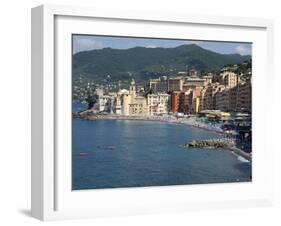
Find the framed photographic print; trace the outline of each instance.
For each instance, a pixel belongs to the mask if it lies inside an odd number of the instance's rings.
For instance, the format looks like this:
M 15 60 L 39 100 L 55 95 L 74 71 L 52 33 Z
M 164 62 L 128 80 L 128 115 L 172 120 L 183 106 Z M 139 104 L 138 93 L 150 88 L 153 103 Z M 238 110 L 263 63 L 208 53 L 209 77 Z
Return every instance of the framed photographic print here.
M 272 83 L 272 21 L 261 19 L 187 15 L 153 12 L 130 12 L 47 5 L 32 9 L 32 216 L 44 220 L 135 214 L 196 209 L 238 207 L 268 205 L 272 203 L 272 150 L 267 149 L 266 136 L 266 123 L 270 101 L 266 99 L 265 88 Z

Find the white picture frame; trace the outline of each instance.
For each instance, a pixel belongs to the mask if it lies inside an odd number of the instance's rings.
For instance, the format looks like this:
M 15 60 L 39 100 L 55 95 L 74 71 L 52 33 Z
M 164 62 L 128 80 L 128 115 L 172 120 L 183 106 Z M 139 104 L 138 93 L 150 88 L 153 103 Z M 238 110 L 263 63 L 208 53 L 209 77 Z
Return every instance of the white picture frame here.
M 272 160 L 273 151 L 269 149 L 266 140 L 267 133 L 266 122 L 270 101 L 265 98 L 262 92 L 264 85 L 269 85 L 273 83 L 273 24 L 271 20 L 247 18 L 174 14 L 166 12 L 161 13 L 147 12 L 119 11 L 112 9 L 95 9 L 79 7 L 48 5 L 44 5 L 32 9 L 32 187 L 31 213 L 33 217 L 43 220 L 49 220 L 103 216 L 138 214 L 171 211 L 182 211 L 198 209 L 240 207 L 249 207 L 269 205 L 273 203 L 273 180 L 271 176 L 273 159 Z M 72 126 L 62 119 L 62 115 L 70 114 L 69 104 L 64 105 L 62 101 L 68 98 L 70 86 L 61 84 L 62 73 L 69 83 L 71 74 L 67 68 L 71 54 L 71 46 L 68 41 L 62 42 L 69 34 L 79 32 L 91 33 L 87 26 L 93 22 L 96 27 L 105 20 L 112 29 L 108 34 L 114 34 L 114 23 L 120 23 L 120 26 L 139 26 L 139 29 L 122 30 L 118 35 L 132 36 L 136 34 L 142 35 L 146 32 L 151 31 L 147 36 L 154 36 L 177 37 L 187 35 L 180 32 L 177 26 L 183 27 L 187 26 L 191 29 L 195 28 L 193 35 L 185 38 L 189 39 L 246 41 L 248 36 L 253 43 L 253 147 L 254 151 L 253 162 L 253 182 L 244 184 L 219 184 L 170 186 L 147 188 L 133 188 L 111 189 L 95 191 L 71 191 L 69 181 L 70 171 L 70 162 L 68 157 L 62 158 L 65 154 L 69 156 L 69 139 L 62 140 L 59 134 L 61 130 L 69 131 Z M 162 29 L 153 29 L 157 26 L 168 26 L 175 29 L 175 33 L 160 33 Z M 217 29 L 224 32 L 213 33 L 211 29 Z M 99 33 L 103 34 L 109 31 L 100 29 Z M 232 29 L 237 29 L 236 35 L 230 36 L 234 33 Z M 61 57 L 63 53 L 67 57 Z M 66 51 L 62 53 L 61 49 Z

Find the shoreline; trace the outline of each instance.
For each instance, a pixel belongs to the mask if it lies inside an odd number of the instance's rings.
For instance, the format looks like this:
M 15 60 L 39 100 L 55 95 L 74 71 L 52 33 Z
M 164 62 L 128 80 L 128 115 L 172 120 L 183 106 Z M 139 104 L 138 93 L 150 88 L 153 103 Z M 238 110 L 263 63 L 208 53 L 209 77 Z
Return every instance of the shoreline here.
M 252 157 L 251 153 L 248 153 L 240 149 L 235 146 L 235 140 L 227 138 L 223 138 L 221 139 L 214 139 L 198 140 L 194 140 L 190 142 L 188 142 L 182 147 L 189 148 L 197 148 L 211 150 L 209 151 L 216 150 L 228 150 L 235 155 L 238 156 L 242 157 L 243 159 L 248 161 L 250 162 L 252 161 Z
M 163 118 L 163 116 L 132 116 L 110 115 L 95 115 L 89 112 L 84 111 L 84 112 L 76 114 L 77 118 L 79 118 L 83 120 L 95 121 L 100 120 L 128 120 L 143 121 L 158 122 L 172 124 L 188 126 L 194 128 L 200 129 L 222 135 L 224 134 L 223 130 L 215 130 L 214 127 L 208 127 L 201 122 L 201 123 L 194 121 L 195 119 L 196 121 L 196 116 L 187 119 L 185 118 L 181 119 L 169 117 L 167 118 Z M 233 154 L 237 156 L 239 156 L 245 159 L 250 162 L 252 162 L 252 155 L 240 149 L 235 146 L 231 147 L 229 147 L 225 148 Z M 209 148 L 205 148 L 203 149 L 207 149 Z
M 170 118 L 172 117 L 165 118 L 162 116 L 132 116 L 112 115 L 92 115 L 94 114 L 89 115 L 85 112 L 82 113 L 87 115 L 84 116 L 80 114 L 78 114 L 78 118 L 85 120 L 93 121 L 100 120 L 126 120 L 147 121 L 155 121 L 165 123 L 173 124 L 190 126 L 191 127 L 200 129 L 220 134 L 224 134 L 223 130 L 219 130 L 218 128 L 215 129 L 214 127 L 210 128 L 211 127 L 207 127 L 207 125 L 201 122 L 197 122 L 193 121 L 197 118 L 196 116 L 192 116 L 188 119 L 184 118 L 179 118 L 181 119 L 175 118 Z
M 249 161 L 250 162 L 252 162 L 252 155 L 251 153 L 247 153 L 244 151 L 236 147 L 229 147 L 229 149 L 228 147 L 229 151 L 234 152 L 232 153 L 243 158 Z

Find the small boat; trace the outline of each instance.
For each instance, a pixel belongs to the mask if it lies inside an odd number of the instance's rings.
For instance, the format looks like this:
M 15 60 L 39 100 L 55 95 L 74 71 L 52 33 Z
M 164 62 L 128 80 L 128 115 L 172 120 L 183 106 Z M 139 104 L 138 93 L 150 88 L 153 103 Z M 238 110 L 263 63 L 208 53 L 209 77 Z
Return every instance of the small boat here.
M 85 152 L 81 152 L 80 151 L 79 156 L 86 156 L 88 154 Z
M 114 145 L 110 145 L 106 147 L 109 148 L 107 149 L 113 150 L 117 147 Z

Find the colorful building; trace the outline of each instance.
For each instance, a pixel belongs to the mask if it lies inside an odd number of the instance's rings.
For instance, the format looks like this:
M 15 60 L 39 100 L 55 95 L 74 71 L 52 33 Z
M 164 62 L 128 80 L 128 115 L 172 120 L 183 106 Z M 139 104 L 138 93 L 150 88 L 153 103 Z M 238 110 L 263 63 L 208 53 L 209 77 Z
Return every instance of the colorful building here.
M 244 82 L 241 82 L 237 87 L 237 102 L 236 107 L 237 111 L 244 111 L 251 112 L 252 110 L 251 105 L 252 107 L 252 89 L 251 80 L 249 79 Z
M 172 91 L 171 98 L 171 111 L 174 113 L 180 112 L 180 93 L 182 93 L 178 91 L 174 91 L 173 93 Z
M 128 94 L 123 94 L 121 99 L 122 99 L 121 103 L 122 107 L 121 108 L 121 114 L 124 115 L 136 115 L 141 116 L 148 115 L 148 111 L 146 98 L 143 96 L 137 96 L 136 91 L 136 85 L 134 80 L 132 80 Z
M 220 79 L 219 79 L 220 81 L 219 82 L 220 84 L 230 88 L 237 86 L 240 80 L 239 75 L 235 74 L 234 72 L 228 71 L 224 71 L 224 72 L 220 74 Z
M 170 107 L 170 95 L 165 93 L 159 93 L 157 94 L 148 94 L 147 97 L 147 102 L 149 115 L 153 115 L 166 114 L 169 112 Z
M 169 79 L 168 80 L 168 90 L 169 92 L 178 91 L 182 91 L 183 86 L 183 82 L 182 78 L 171 78 Z

